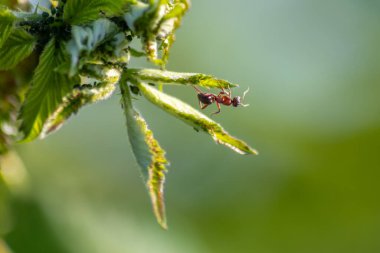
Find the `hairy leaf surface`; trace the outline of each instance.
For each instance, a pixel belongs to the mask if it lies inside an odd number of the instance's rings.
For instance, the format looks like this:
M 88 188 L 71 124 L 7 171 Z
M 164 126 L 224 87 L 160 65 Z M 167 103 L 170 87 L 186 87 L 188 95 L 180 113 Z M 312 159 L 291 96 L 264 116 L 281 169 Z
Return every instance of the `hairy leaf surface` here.
M 154 88 L 149 85 L 142 82 L 137 82 L 138 87 L 143 94 L 149 101 L 158 106 L 167 112 L 171 114 L 197 129 L 200 129 L 207 133 L 211 135 L 214 140 L 218 143 L 225 145 L 235 151 L 241 154 L 257 154 L 257 151 L 253 149 L 248 145 L 244 142 L 230 135 L 217 123 L 212 120 L 189 105 L 178 99 L 161 92 Z
M 54 70 L 67 59 L 67 58 L 63 44 L 58 44 L 53 38 L 45 47 L 40 57 L 39 64 L 36 69 L 32 81 L 32 86 L 28 92 L 21 110 L 20 118 L 22 122 L 20 130 L 24 135 L 23 141 L 30 141 L 39 136 L 47 120 L 57 109 L 62 102 L 64 96 L 68 94 L 77 80 L 73 79 L 69 79 L 67 75 L 61 74 Z
M 188 0 L 177 0 L 173 1 L 165 0 L 158 0 L 156 1 L 149 1 L 145 3 L 141 1 L 136 1 L 129 6 L 129 11 L 124 16 L 124 18 L 130 28 L 137 34 L 141 36 L 145 51 L 149 60 L 155 64 L 163 66 L 165 65 L 169 55 L 169 50 L 174 41 L 174 31 L 178 28 L 185 13 L 190 5 Z M 162 55 L 160 59 L 159 55 L 159 50 L 162 49 Z
M 175 0 L 174 3 L 162 19 L 159 24 L 157 30 L 157 36 L 162 42 L 160 48 L 162 51 L 162 55 L 161 59 L 164 66 L 167 62 L 169 57 L 169 52 L 171 47 L 175 40 L 175 34 L 174 36 L 175 31 L 181 24 L 182 19 L 184 15 L 190 6 L 190 0 Z
M 70 74 L 71 76 L 75 74 L 79 66 L 79 58 L 82 52 L 85 52 L 87 55 L 94 51 L 99 45 L 109 39 L 118 32 L 116 25 L 106 19 L 98 19 L 91 24 L 87 26 L 73 26 L 72 31 L 72 38 L 67 44 L 67 50 L 71 56 L 71 63 Z
M 123 17 L 128 26 L 129 27 L 133 30 L 132 31 L 140 33 L 139 32 L 141 31 L 137 31 L 135 26 L 135 22 L 141 18 L 142 18 L 146 11 L 147 12 L 149 9 L 150 5 L 146 3 L 144 3 L 140 1 L 134 1 L 136 2 L 130 4 L 129 7 L 128 11 L 125 13 Z
M 91 87 L 82 86 L 75 88 L 67 95 L 63 98 L 61 103 L 56 110 L 47 121 L 40 136 L 44 136 L 56 130 L 61 127 L 64 122 L 73 114 L 77 113 L 79 109 L 86 105 L 107 99 L 112 94 L 115 89 L 115 83 L 111 82 L 103 82 Z
M 9 36 L 14 26 L 14 23 L 15 17 L 11 12 L 10 10 L 3 6 L 0 6 L 0 49 Z
M 31 54 L 36 44 L 36 39 L 31 35 L 25 31 L 21 29 L 14 29 L 11 33 L 8 38 L 0 49 L 0 70 L 5 70 L 10 69 L 14 67 L 21 61 Z
M 174 84 L 193 85 L 197 85 L 205 87 L 214 88 L 223 88 L 236 87 L 237 85 L 222 79 L 218 79 L 214 76 L 197 73 L 185 73 L 168 71 L 156 69 L 128 69 L 128 75 L 134 78 L 144 81 L 156 82 L 160 82 L 164 84 Z
M 112 16 L 116 14 L 121 14 L 123 7 L 128 0 L 68 0 L 64 8 L 64 13 L 63 17 L 65 21 L 73 25 L 83 24 L 88 23 L 95 20 L 101 16 L 101 13 L 105 14 L 108 16 Z
M 163 228 L 167 228 L 166 221 L 164 199 L 164 185 L 166 168 L 165 167 L 168 163 L 165 157 L 165 151 L 160 146 L 158 142 L 154 137 L 146 122 L 137 110 L 134 109 L 131 101 L 131 97 L 128 86 L 125 81 L 125 75 L 120 82 L 120 86 L 122 94 L 122 106 L 123 106 L 127 122 L 127 126 L 128 134 L 132 149 L 138 163 L 142 170 L 143 177 L 149 192 L 154 212 L 159 223 Z

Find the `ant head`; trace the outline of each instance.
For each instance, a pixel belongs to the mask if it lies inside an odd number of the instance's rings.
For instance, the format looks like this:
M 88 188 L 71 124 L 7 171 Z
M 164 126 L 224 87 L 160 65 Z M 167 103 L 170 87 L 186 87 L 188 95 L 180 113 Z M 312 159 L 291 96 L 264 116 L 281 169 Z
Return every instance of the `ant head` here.
M 232 99 L 232 104 L 234 107 L 238 107 L 241 103 L 240 98 L 240 96 L 237 96 Z
M 246 104 L 243 104 L 243 101 L 246 94 L 248 93 L 249 89 L 249 87 L 243 94 L 243 96 L 241 100 L 240 96 L 237 96 L 232 99 L 232 105 L 235 107 L 241 106 L 245 107 L 250 105 Z

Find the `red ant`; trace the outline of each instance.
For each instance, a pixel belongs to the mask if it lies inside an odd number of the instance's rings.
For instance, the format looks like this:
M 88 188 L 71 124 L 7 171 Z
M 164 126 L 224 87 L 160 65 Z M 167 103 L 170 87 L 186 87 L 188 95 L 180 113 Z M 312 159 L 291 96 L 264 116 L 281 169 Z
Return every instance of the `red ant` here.
M 239 105 L 244 107 L 248 106 L 248 104 L 244 104 L 240 101 L 243 101 L 246 94 L 249 90 L 249 87 L 243 94 L 242 100 L 241 98 L 240 100 L 240 96 L 237 96 L 232 98 L 232 93 L 230 88 L 229 88 L 227 93 L 222 87 L 222 91 L 217 95 L 216 95 L 212 93 L 204 93 L 199 89 L 197 87 L 193 86 L 197 92 L 197 96 L 199 101 L 200 109 L 204 109 L 209 105 L 215 102 L 217 106 L 218 110 L 217 112 L 212 113 L 212 115 L 220 113 L 221 109 L 220 108 L 220 104 L 222 104 L 228 106 L 233 105 L 234 107 L 238 107 Z

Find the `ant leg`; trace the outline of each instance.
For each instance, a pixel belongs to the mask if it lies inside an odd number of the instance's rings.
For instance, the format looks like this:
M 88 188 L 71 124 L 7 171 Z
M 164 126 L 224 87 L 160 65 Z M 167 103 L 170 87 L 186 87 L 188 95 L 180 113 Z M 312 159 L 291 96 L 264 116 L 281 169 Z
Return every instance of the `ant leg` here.
M 221 109 L 220 110 L 220 105 L 216 100 L 215 102 L 218 108 L 218 111 L 215 112 L 210 115 L 214 115 L 220 113 Z
M 227 93 L 224 89 L 225 88 L 221 88 L 222 91 L 218 94 L 218 96 L 223 95 L 225 95 L 230 96 L 228 91 Z
M 202 110 L 206 108 L 209 104 L 204 104 L 201 108 Z
M 222 91 L 215 97 L 220 98 L 222 98 L 226 93 Z
M 199 99 L 198 101 L 199 102 L 199 106 L 201 109 L 203 105 Z
M 228 91 L 227 91 L 223 88 L 221 88 L 222 90 L 223 91 L 218 94 L 225 94 L 229 96 L 230 98 L 231 96 L 232 92 L 231 94 L 231 89 L 229 85 L 228 87 Z
M 224 88 L 221 88 L 222 91 L 220 92 L 219 93 L 217 96 L 220 100 L 221 99 L 226 96 L 229 97 L 230 97 L 229 93 L 224 90 Z
M 191 86 L 196 90 L 197 93 L 203 93 L 200 89 L 195 86 Z

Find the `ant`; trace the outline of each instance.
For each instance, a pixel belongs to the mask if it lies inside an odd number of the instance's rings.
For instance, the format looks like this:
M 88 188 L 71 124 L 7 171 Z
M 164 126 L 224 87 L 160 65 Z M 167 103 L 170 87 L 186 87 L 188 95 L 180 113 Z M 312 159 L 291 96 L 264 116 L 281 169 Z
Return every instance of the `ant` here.
M 231 106 L 238 107 L 239 105 L 245 107 L 249 105 L 247 104 L 243 104 L 242 101 L 243 101 L 246 94 L 249 90 L 249 87 L 243 94 L 242 100 L 241 98 L 240 100 L 240 96 L 237 96 L 232 98 L 232 93 L 230 88 L 228 88 L 228 92 L 221 88 L 223 90 L 217 95 L 216 95 L 212 93 L 205 93 L 201 91 L 201 90 L 194 86 L 193 86 L 197 93 L 198 101 L 199 99 L 199 104 L 201 109 L 204 109 L 209 105 L 215 102 L 217 106 L 218 110 L 217 112 L 212 113 L 212 115 L 220 113 L 221 109 L 220 108 L 220 104 L 222 104 L 228 106 L 233 105 Z

